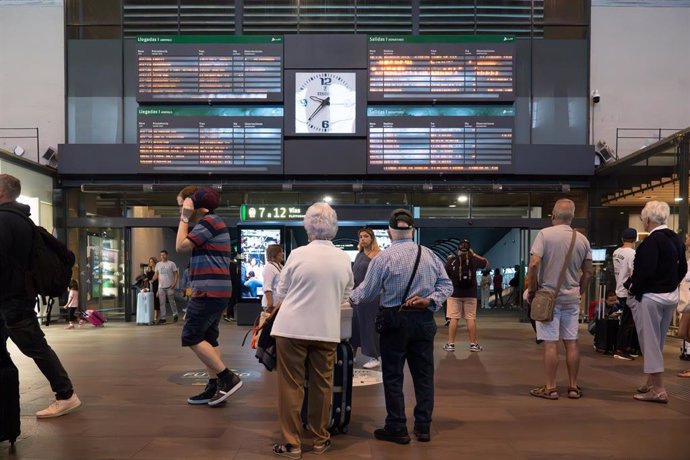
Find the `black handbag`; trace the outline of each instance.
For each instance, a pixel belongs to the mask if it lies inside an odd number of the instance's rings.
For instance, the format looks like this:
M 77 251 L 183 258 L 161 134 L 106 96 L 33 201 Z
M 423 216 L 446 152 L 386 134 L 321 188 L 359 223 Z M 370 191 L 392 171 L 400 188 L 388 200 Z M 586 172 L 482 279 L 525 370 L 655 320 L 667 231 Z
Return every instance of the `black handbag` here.
M 380 334 L 386 334 L 401 328 L 401 320 L 399 313 L 402 308 L 402 304 L 397 307 L 379 307 L 379 311 L 375 318 L 375 329 Z M 421 245 L 418 245 L 418 249 L 414 267 L 403 296 L 403 302 L 406 300 L 412 283 L 417 271 L 421 255 Z

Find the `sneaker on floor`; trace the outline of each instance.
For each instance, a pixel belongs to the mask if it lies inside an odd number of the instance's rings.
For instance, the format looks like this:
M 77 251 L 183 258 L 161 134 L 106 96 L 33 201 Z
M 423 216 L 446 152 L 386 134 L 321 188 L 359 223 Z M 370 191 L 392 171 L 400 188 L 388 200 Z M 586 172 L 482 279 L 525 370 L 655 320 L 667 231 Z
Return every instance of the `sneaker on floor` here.
M 75 393 L 68 399 L 64 400 L 54 400 L 47 408 L 37 412 L 36 417 L 40 419 L 47 418 L 55 418 L 66 414 L 81 406 L 81 402 Z
M 376 439 L 386 441 L 392 442 L 400 444 L 410 444 L 410 437 L 406 429 L 404 429 L 397 431 L 392 431 L 384 428 L 374 430 L 374 435 Z
M 326 439 L 325 443 L 320 445 L 314 444 L 311 452 L 318 455 L 322 454 L 328 450 L 331 446 L 331 441 Z
M 443 346 L 443 350 L 449 352 L 454 352 L 455 350 L 455 344 L 448 343 Z
M 71 323 L 66 326 L 65 325 L 65 329 L 73 329 L 75 327 L 74 324 Z
M 374 358 L 363 364 L 363 366 L 362 367 L 366 369 L 373 369 L 379 367 L 381 363 L 379 359 L 378 358 Z
M 179 319 L 177 314 L 176 313 L 173 317 L 173 323 L 176 323 L 178 320 Z
M 220 404 L 242 387 L 243 383 L 239 376 L 232 372 L 230 372 L 230 376 L 226 379 L 219 379 L 217 388 L 215 393 L 208 403 L 209 406 L 216 406 Z
M 630 361 L 634 360 L 634 356 L 633 358 L 629 353 L 620 351 L 616 351 L 613 356 L 613 357 L 617 359 Z
M 165 324 L 167 323 L 167 321 L 164 317 L 163 319 L 159 319 L 157 322 L 158 325 Z
M 478 352 L 483 350 L 483 348 L 477 343 L 471 343 L 469 349 L 472 352 Z
M 448 327 L 446 326 L 449 326 L 450 322 L 450 319 L 446 319 L 444 325 L 444 326 Z
M 215 395 L 217 388 L 216 384 L 207 383 L 206 387 L 205 387 L 204 391 L 196 395 L 192 396 L 187 399 L 188 404 L 193 405 L 203 405 L 208 404 L 211 398 Z

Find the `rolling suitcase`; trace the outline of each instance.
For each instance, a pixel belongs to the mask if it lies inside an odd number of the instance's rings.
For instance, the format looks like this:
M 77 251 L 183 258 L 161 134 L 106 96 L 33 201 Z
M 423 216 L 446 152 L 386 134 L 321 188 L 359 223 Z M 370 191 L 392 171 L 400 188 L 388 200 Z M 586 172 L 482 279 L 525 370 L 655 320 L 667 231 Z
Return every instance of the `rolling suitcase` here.
M 96 327 L 100 327 L 104 326 L 105 321 L 105 317 L 98 311 L 93 309 L 88 309 L 82 313 L 83 318 Z
M 136 325 L 150 325 L 153 323 L 154 315 L 154 294 L 151 292 L 139 292 L 137 296 L 136 315 Z
M 353 350 L 349 342 L 344 341 L 337 344 L 336 357 L 334 368 L 333 383 L 331 401 L 331 413 L 328 425 L 328 429 L 332 434 L 347 433 L 351 417 L 352 394 L 354 370 L 354 361 Z M 301 413 L 302 422 L 306 427 L 307 421 L 307 412 L 309 384 L 307 380 L 305 388 L 305 395 Z
M 606 317 L 606 307 L 604 299 L 605 293 L 605 285 L 600 286 L 600 297 L 601 301 L 597 304 L 595 316 L 594 345 L 597 352 L 608 354 L 614 354 L 616 347 L 619 325 L 619 320 Z
M 5 324 L 0 320 L 0 442 L 7 440 L 13 445 L 20 433 L 20 420 L 19 387 L 18 370 L 12 361 L 6 348 L 6 341 L 7 337 L 3 330 Z

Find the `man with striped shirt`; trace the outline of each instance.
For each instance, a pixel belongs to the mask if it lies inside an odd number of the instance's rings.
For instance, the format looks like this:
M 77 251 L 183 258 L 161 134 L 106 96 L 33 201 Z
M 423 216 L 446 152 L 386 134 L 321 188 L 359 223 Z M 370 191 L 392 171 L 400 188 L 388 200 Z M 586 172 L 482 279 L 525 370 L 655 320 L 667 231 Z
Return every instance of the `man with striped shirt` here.
M 178 253 L 191 253 L 189 273 L 192 296 L 187 306 L 186 319 L 181 336 L 182 346 L 189 346 L 208 369 L 209 382 L 202 393 L 188 398 L 187 402 L 194 405 L 205 404 L 216 406 L 222 403 L 242 386 L 241 379 L 226 367 L 222 360 L 218 342 L 220 318 L 232 294 L 230 274 L 230 264 L 231 244 L 229 232 L 222 218 L 212 212 L 219 206 L 219 194 L 209 187 L 187 187 L 178 194 L 178 204 L 182 206 L 176 241 L 176 249 Z M 190 223 L 194 225 L 190 232 Z
M 453 292 L 453 285 L 446 273 L 443 262 L 429 248 L 421 247 L 420 261 L 406 297 L 405 291 L 412 274 L 419 247 L 413 242 L 414 222 L 411 213 L 404 209 L 397 209 L 390 215 L 388 232 L 393 244 L 371 261 L 364 280 L 352 293 L 350 299 L 356 309 L 356 304 L 371 300 L 379 295 L 382 308 L 399 310 L 396 314 L 399 320 L 399 327 L 380 334 L 380 343 L 384 391 L 387 415 L 384 427 L 373 431 L 376 439 L 403 444 L 410 442 L 406 421 L 403 387 L 403 374 L 405 361 L 407 361 L 413 380 L 416 398 L 414 432 L 419 442 L 430 442 L 430 427 L 434 403 L 434 360 L 433 355 L 434 339 L 437 329 L 433 314 Z

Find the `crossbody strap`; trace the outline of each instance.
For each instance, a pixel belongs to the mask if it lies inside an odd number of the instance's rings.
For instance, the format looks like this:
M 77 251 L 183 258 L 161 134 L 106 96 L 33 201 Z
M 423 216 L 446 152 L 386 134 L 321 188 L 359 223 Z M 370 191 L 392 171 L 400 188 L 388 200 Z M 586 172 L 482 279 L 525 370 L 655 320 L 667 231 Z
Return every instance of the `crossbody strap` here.
M 420 260 L 421 254 L 421 245 L 417 245 L 418 250 L 413 270 L 410 278 L 406 287 L 400 307 L 399 306 L 398 311 L 402 310 L 402 306 L 407 297 L 418 268 Z
M 570 261 L 571 256 L 573 251 L 576 239 L 577 233 L 576 229 L 572 229 L 572 236 L 570 244 L 568 251 L 564 260 L 563 266 L 560 272 L 557 285 L 555 291 L 555 296 L 558 296 L 561 287 L 564 280 L 565 272 Z

